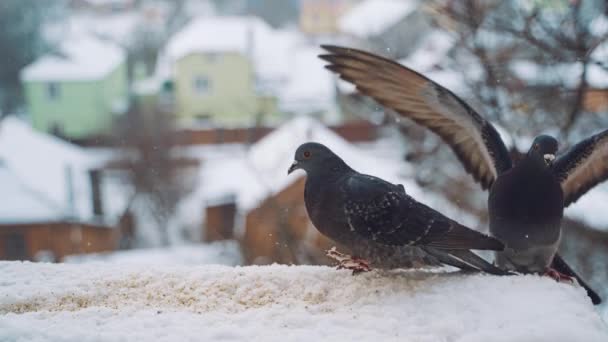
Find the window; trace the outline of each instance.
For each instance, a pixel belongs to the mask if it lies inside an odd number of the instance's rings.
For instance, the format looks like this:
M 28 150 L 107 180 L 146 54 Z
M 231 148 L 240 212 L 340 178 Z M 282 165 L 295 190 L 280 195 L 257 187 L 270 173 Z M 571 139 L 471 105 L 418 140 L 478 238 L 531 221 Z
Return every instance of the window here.
M 23 234 L 17 233 L 12 233 L 4 236 L 4 241 L 5 259 L 10 260 L 23 260 L 27 259 L 26 250 L 26 244 L 25 239 Z
M 210 81 L 207 77 L 198 75 L 194 79 L 193 84 L 194 90 L 197 94 L 202 95 L 204 95 L 208 93 L 211 87 L 210 82 Z
M 60 88 L 59 84 L 54 82 L 51 82 L 47 84 L 47 96 L 50 100 L 54 101 L 59 99 L 60 95 Z

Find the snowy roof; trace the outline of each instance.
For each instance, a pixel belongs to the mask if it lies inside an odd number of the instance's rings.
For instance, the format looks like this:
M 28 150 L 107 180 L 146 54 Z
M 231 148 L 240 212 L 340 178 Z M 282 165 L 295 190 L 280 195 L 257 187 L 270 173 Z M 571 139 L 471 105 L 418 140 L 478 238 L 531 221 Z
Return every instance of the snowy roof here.
M 544 85 L 563 84 L 567 87 L 577 87 L 583 71 L 583 67 L 581 63 L 566 63 L 551 65 L 540 65 L 530 61 L 521 60 L 511 63 L 510 68 L 517 77 L 527 82 L 531 85 Z M 604 89 L 608 88 L 608 72 L 600 66 L 593 64 L 589 64 L 587 71 L 587 81 L 590 86 L 594 88 Z
M 82 81 L 97 80 L 101 79 L 117 68 L 119 65 L 125 61 L 126 55 L 123 49 L 112 43 L 108 42 L 86 35 L 77 35 L 79 36 L 66 37 L 62 42 L 58 49 L 57 53 L 44 55 L 26 67 L 21 72 L 21 79 L 25 81 Z
M 365 38 L 380 34 L 392 26 L 396 24 L 402 19 L 412 13 L 419 5 L 417 0 L 365 0 L 360 3 L 349 10 L 339 19 L 338 26 L 340 31 L 360 37 Z
M 319 266 L 289 266 L 283 265 L 236 267 L 218 266 L 202 266 L 95 264 L 65 264 L 0 262 L 0 269 L 8 280 L 0 282 L 0 306 L 3 312 L 0 340 L 69 341 L 95 340 L 106 341 L 341 341 L 452 341 L 456 342 L 559 341 L 599 342 L 608 340 L 606 325 L 580 286 L 535 275 L 505 277 L 420 270 L 366 273 L 353 277 L 349 271 Z
M 324 68 L 324 62 L 317 57 L 323 51 L 317 47 L 305 46 L 292 50 L 292 54 L 289 58 L 290 65 L 289 70 L 291 71 L 286 84 L 279 89 L 279 106 L 283 111 L 300 114 L 307 114 L 317 111 L 322 111 L 332 107 L 335 102 L 335 88 L 332 74 Z
M 44 195 L 39 193 L 32 189 L 27 188 L 15 174 L 4 165 L 0 165 L 0 186 L 2 189 L 2 196 L 4 199 L 0 208 L 0 223 L 23 223 L 56 221 L 67 218 L 66 212 L 61 210 L 56 204 L 46 199 Z
M 39 217 L 49 214 L 49 207 L 45 204 L 51 203 L 55 213 L 84 220 L 89 220 L 93 218 L 92 209 L 91 192 L 88 175 L 88 170 L 95 165 L 95 160 L 86 154 L 83 149 L 54 137 L 35 131 L 20 119 L 9 117 L 0 122 L 0 159 L 6 168 L 0 181 L 0 189 L 11 188 L 15 191 L 19 190 L 22 194 L 23 203 L 11 203 L 16 206 L 25 206 L 31 204 L 28 193 L 35 193 L 40 200 L 44 199 L 44 204 L 33 205 L 30 213 L 32 217 Z M 0 216 L 0 220 L 11 219 L 10 213 L 4 213 L 9 216 Z M 69 197 L 74 196 L 71 204 Z M 8 183 L 19 180 L 14 184 Z
M 259 49 L 259 44 L 264 44 L 264 40 L 268 38 L 272 33 L 272 28 L 265 22 L 261 19 L 254 16 L 218 16 L 216 17 L 201 17 L 194 19 L 187 25 L 170 39 L 167 46 L 168 55 L 175 60 L 196 52 L 236 52 L 248 55 L 255 53 L 254 50 Z

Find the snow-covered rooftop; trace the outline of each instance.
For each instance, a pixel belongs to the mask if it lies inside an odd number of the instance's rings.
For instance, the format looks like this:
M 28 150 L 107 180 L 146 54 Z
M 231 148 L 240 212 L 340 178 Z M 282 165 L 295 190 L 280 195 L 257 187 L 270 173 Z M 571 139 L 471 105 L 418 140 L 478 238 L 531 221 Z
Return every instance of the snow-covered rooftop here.
M 33 130 L 29 125 L 17 118 L 9 117 L 0 122 L 0 160 L 3 164 L 4 170 L 3 174 L 0 178 L 0 188 L 24 191 L 35 190 L 38 201 L 43 200 L 47 203 L 52 203 L 54 215 L 58 213 L 87 221 L 93 217 L 92 210 L 91 192 L 88 174 L 88 170 L 97 164 L 95 158 L 91 157 L 81 148 L 63 141 L 57 138 Z M 40 217 L 49 215 L 49 209 L 47 205 L 33 205 L 27 194 L 22 192 L 21 198 L 24 202 L 13 200 L 10 204 L 16 213 L 30 210 L 30 217 Z M 0 220 L 12 219 L 11 212 L 5 212 L 6 216 L 1 216 Z M 69 196 L 73 196 L 72 204 Z
M 371 272 L 353 277 L 350 272 L 319 266 L 271 266 L 255 267 L 145 265 L 87 264 L 79 265 L 7 262 L 0 262 L 0 272 L 7 281 L 0 282 L 0 341 L 30 340 L 41 341 L 213 341 L 217 340 L 252 341 L 458 341 L 466 342 L 510 341 L 575 341 L 596 342 L 608 340 L 608 330 L 581 287 L 534 275 L 503 277 L 422 271 Z
M 332 74 L 324 68 L 324 63 L 317 56 L 323 52 L 319 47 L 304 46 L 293 50 L 289 58 L 290 64 L 290 72 L 286 85 L 279 89 L 279 106 L 283 111 L 300 114 L 307 114 L 317 111 L 323 111 L 335 105 L 335 88 Z
M 75 35 L 77 36 L 66 37 L 63 39 L 56 53 L 48 54 L 43 56 L 24 68 L 21 72 L 21 79 L 25 81 L 85 81 L 101 79 L 117 68 L 119 65 L 125 61 L 126 55 L 123 49 L 112 43 L 98 39 L 89 35 Z
M 0 184 L 3 200 L 0 209 L 0 223 L 8 223 L 12 224 L 17 223 L 48 222 L 52 222 L 65 219 L 67 213 L 54 203 L 45 198 L 44 194 L 39 193 L 33 189 L 27 188 L 15 174 L 4 165 L 0 165 Z
M 349 10 L 339 19 L 338 26 L 341 32 L 351 34 L 359 37 L 366 38 L 380 34 L 413 12 L 419 5 L 418 0 L 365 0 L 360 3 Z

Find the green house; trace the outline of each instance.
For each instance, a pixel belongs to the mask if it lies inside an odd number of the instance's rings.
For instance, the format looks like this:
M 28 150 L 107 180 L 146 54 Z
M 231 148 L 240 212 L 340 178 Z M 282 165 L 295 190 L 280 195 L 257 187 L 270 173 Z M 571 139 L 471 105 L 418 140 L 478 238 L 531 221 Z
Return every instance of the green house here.
M 26 104 L 33 127 L 40 131 L 52 133 L 69 138 L 78 139 L 109 134 L 116 117 L 125 113 L 128 105 L 128 85 L 125 52 L 119 47 L 108 42 L 87 36 L 67 37 L 56 52 L 43 56 L 22 70 L 21 79 L 25 94 Z
M 278 115 L 276 94 L 271 88 L 280 83 L 288 68 L 282 68 L 283 60 L 264 59 L 263 54 L 271 50 L 276 37 L 275 32 L 261 19 L 249 16 L 236 17 L 203 17 L 194 20 L 169 40 L 166 53 L 171 67 L 174 90 L 175 111 L 181 122 L 205 121 L 222 126 L 246 126 L 252 124 L 262 116 L 265 121 Z

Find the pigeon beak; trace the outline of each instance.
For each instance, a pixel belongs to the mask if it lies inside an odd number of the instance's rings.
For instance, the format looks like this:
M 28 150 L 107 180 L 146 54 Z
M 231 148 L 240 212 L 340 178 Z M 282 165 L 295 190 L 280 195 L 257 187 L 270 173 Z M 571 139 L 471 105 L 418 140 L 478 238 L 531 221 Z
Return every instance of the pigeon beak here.
M 288 171 L 288 175 L 292 173 L 295 170 L 299 168 L 299 165 L 297 160 L 294 160 L 290 167 L 289 167 Z
M 544 157 L 545 162 L 549 165 L 552 163 L 555 158 L 555 155 L 553 154 L 544 154 L 543 159 Z

